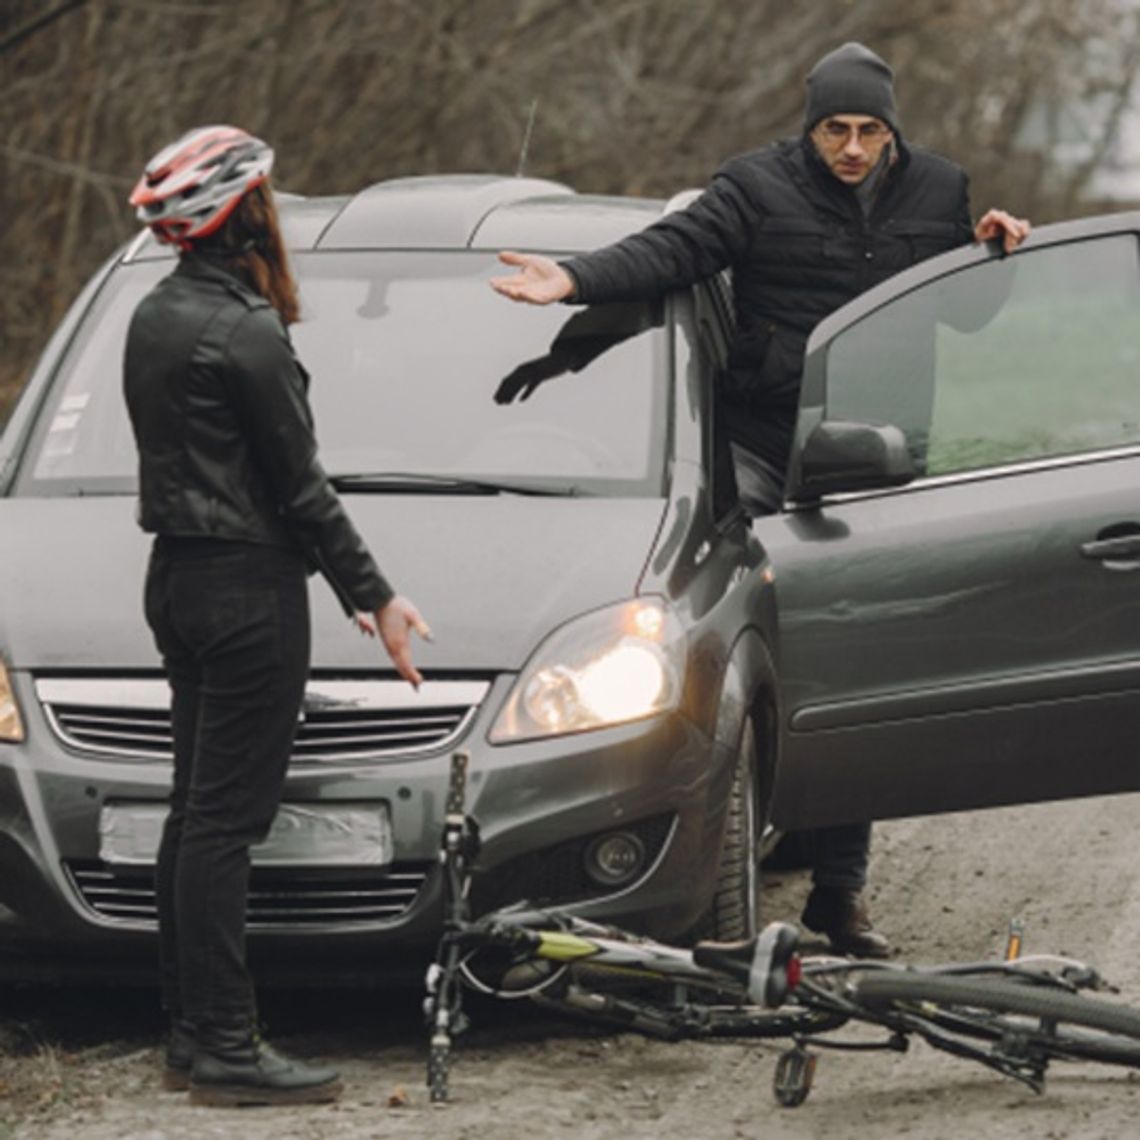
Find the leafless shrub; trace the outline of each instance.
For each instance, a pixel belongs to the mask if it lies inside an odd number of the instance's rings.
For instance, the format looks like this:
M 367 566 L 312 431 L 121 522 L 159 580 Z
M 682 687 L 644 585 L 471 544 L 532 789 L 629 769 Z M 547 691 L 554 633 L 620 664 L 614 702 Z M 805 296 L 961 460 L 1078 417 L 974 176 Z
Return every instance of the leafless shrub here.
M 1041 221 L 1085 210 L 1082 195 L 1113 138 L 1140 60 L 1136 5 L 1127 0 L 821 0 L 796 6 L 770 0 L 257 0 L 87 0 L 6 51 L 0 81 L 0 208 L 5 224 L 0 236 L 0 410 L 17 389 L 48 332 L 94 267 L 134 231 L 125 198 L 146 157 L 184 129 L 209 122 L 236 122 L 268 137 L 279 151 L 279 184 L 304 193 L 348 192 L 382 178 L 417 172 L 517 170 L 528 119 L 534 113 L 526 173 L 562 179 L 585 191 L 661 195 L 705 182 L 723 158 L 801 128 L 803 77 L 816 57 L 847 39 L 862 39 L 894 63 L 906 134 L 971 169 L 975 206 L 1000 203 Z M 0 43 L 44 12 L 43 0 L 7 0 L 0 15 Z

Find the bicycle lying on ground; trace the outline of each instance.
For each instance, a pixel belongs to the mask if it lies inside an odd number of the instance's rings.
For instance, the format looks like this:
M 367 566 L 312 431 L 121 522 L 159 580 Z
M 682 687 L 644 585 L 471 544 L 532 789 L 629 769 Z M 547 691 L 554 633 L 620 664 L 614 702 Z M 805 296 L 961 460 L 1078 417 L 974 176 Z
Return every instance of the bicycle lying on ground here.
M 924 967 L 842 958 L 797 956 L 797 930 L 786 923 L 770 923 L 756 938 L 736 944 L 699 943 L 689 951 L 553 910 L 533 909 L 522 903 L 472 920 L 467 911 L 471 866 L 478 850 L 478 827 L 465 810 L 467 753 L 453 754 L 440 858 L 446 915 L 437 957 L 428 972 L 425 1010 L 431 1034 L 427 1081 L 433 1103 L 448 1100 L 451 1040 L 468 1026 L 461 999 L 465 988 L 502 998 L 527 999 L 555 1012 L 665 1039 L 789 1037 L 793 1043 L 777 1061 L 774 1080 L 775 1098 L 786 1107 L 801 1104 L 809 1094 L 820 1048 L 905 1050 L 915 1035 L 946 1052 L 977 1061 L 1042 1092 L 1050 1061 L 1082 1060 L 1140 1068 L 1140 1011 L 1089 996 L 1083 991 L 1110 989 L 1093 968 L 1073 959 L 1049 955 L 1021 956 L 1020 930 L 1013 928 L 1005 959 Z M 886 1029 L 886 1037 L 874 1040 L 838 1040 L 823 1036 L 852 1021 Z

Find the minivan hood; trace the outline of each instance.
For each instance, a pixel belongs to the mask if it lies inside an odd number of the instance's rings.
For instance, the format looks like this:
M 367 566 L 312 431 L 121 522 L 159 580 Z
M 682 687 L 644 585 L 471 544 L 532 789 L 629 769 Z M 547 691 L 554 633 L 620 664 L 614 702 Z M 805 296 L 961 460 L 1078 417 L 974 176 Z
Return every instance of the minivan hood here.
M 393 586 L 416 603 L 433 629 L 434 644 L 414 644 L 415 663 L 423 670 L 517 670 L 549 630 L 579 614 L 634 595 L 664 513 L 665 500 L 442 495 L 343 495 L 352 517 Z M 158 658 L 142 615 L 142 584 L 150 542 L 134 522 L 134 499 L 124 496 L 59 499 L 35 498 L 0 500 L 0 654 L 12 667 L 40 671 L 157 669 Z M 377 642 L 359 635 L 320 578 L 312 579 L 314 669 L 374 669 L 388 664 Z

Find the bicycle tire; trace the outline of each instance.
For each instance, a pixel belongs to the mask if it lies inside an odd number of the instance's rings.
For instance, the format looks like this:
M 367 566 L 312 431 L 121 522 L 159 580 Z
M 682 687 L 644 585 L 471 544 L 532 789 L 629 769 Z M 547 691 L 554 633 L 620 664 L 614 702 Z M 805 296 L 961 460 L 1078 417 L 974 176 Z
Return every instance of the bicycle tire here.
M 1140 1012 L 1129 1007 L 1029 982 L 916 973 L 881 972 L 858 979 L 854 988 L 854 1002 L 875 1011 L 895 1004 L 928 1003 L 936 1008 L 930 1020 L 978 1037 L 997 1039 L 1009 1031 L 1023 1034 L 1053 1059 L 1075 1059 L 1140 1067 Z M 972 1010 L 995 1015 L 1020 1015 L 1038 1018 L 1049 1024 L 1030 1028 L 998 1017 L 985 1020 Z M 954 1025 L 938 1021 L 938 1012 L 953 1018 Z
M 536 995 L 530 999 L 540 1007 L 578 1020 L 623 1031 L 632 1031 L 666 1041 L 721 1039 L 783 1038 L 823 1033 L 838 1028 L 850 1020 L 848 1015 L 793 1006 L 772 1010 L 752 1005 L 706 1005 L 700 1002 L 690 1002 L 680 1008 L 646 997 L 620 996 L 612 993 L 589 995 L 600 1002 L 593 1007 L 567 1000 L 564 996 Z
M 839 1028 L 851 1020 L 849 1014 L 820 1010 L 799 1006 L 787 1006 L 771 1009 L 754 1006 L 736 1007 L 717 1007 L 709 1010 L 709 1021 L 699 1036 L 714 1038 L 771 1038 L 821 1034 Z
M 631 973 L 586 963 L 571 965 L 571 975 L 599 998 L 611 1001 L 611 1011 L 572 1009 L 560 997 L 544 1000 L 549 1008 L 559 1007 L 578 1016 L 671 1040 L 713 1038 L 773 1038 L 824 1033 L 846 1024 L 851 1017 L 842 1011 L 793 1002 L 773 1009 L 751 1003 L 743 986 L 733 978 L 713 976 L 684 978 L 687 997 L 678 1007 L 674 998 L 676 983 L 668 978 L 652 979 L 644 973 Z

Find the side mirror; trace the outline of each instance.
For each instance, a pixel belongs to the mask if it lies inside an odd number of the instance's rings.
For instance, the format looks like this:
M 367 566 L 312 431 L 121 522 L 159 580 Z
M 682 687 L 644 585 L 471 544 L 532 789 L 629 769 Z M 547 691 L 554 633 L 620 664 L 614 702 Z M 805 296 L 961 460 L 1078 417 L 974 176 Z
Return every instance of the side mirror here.
M 825 494 L 885 488 L 906 484 L 918 475 L 902 430 L 893 425 L 877 426 L 863 423 L 823 420 L 812 429 L 800 452 L 794 498 L 800 501 L 812 501 Z

